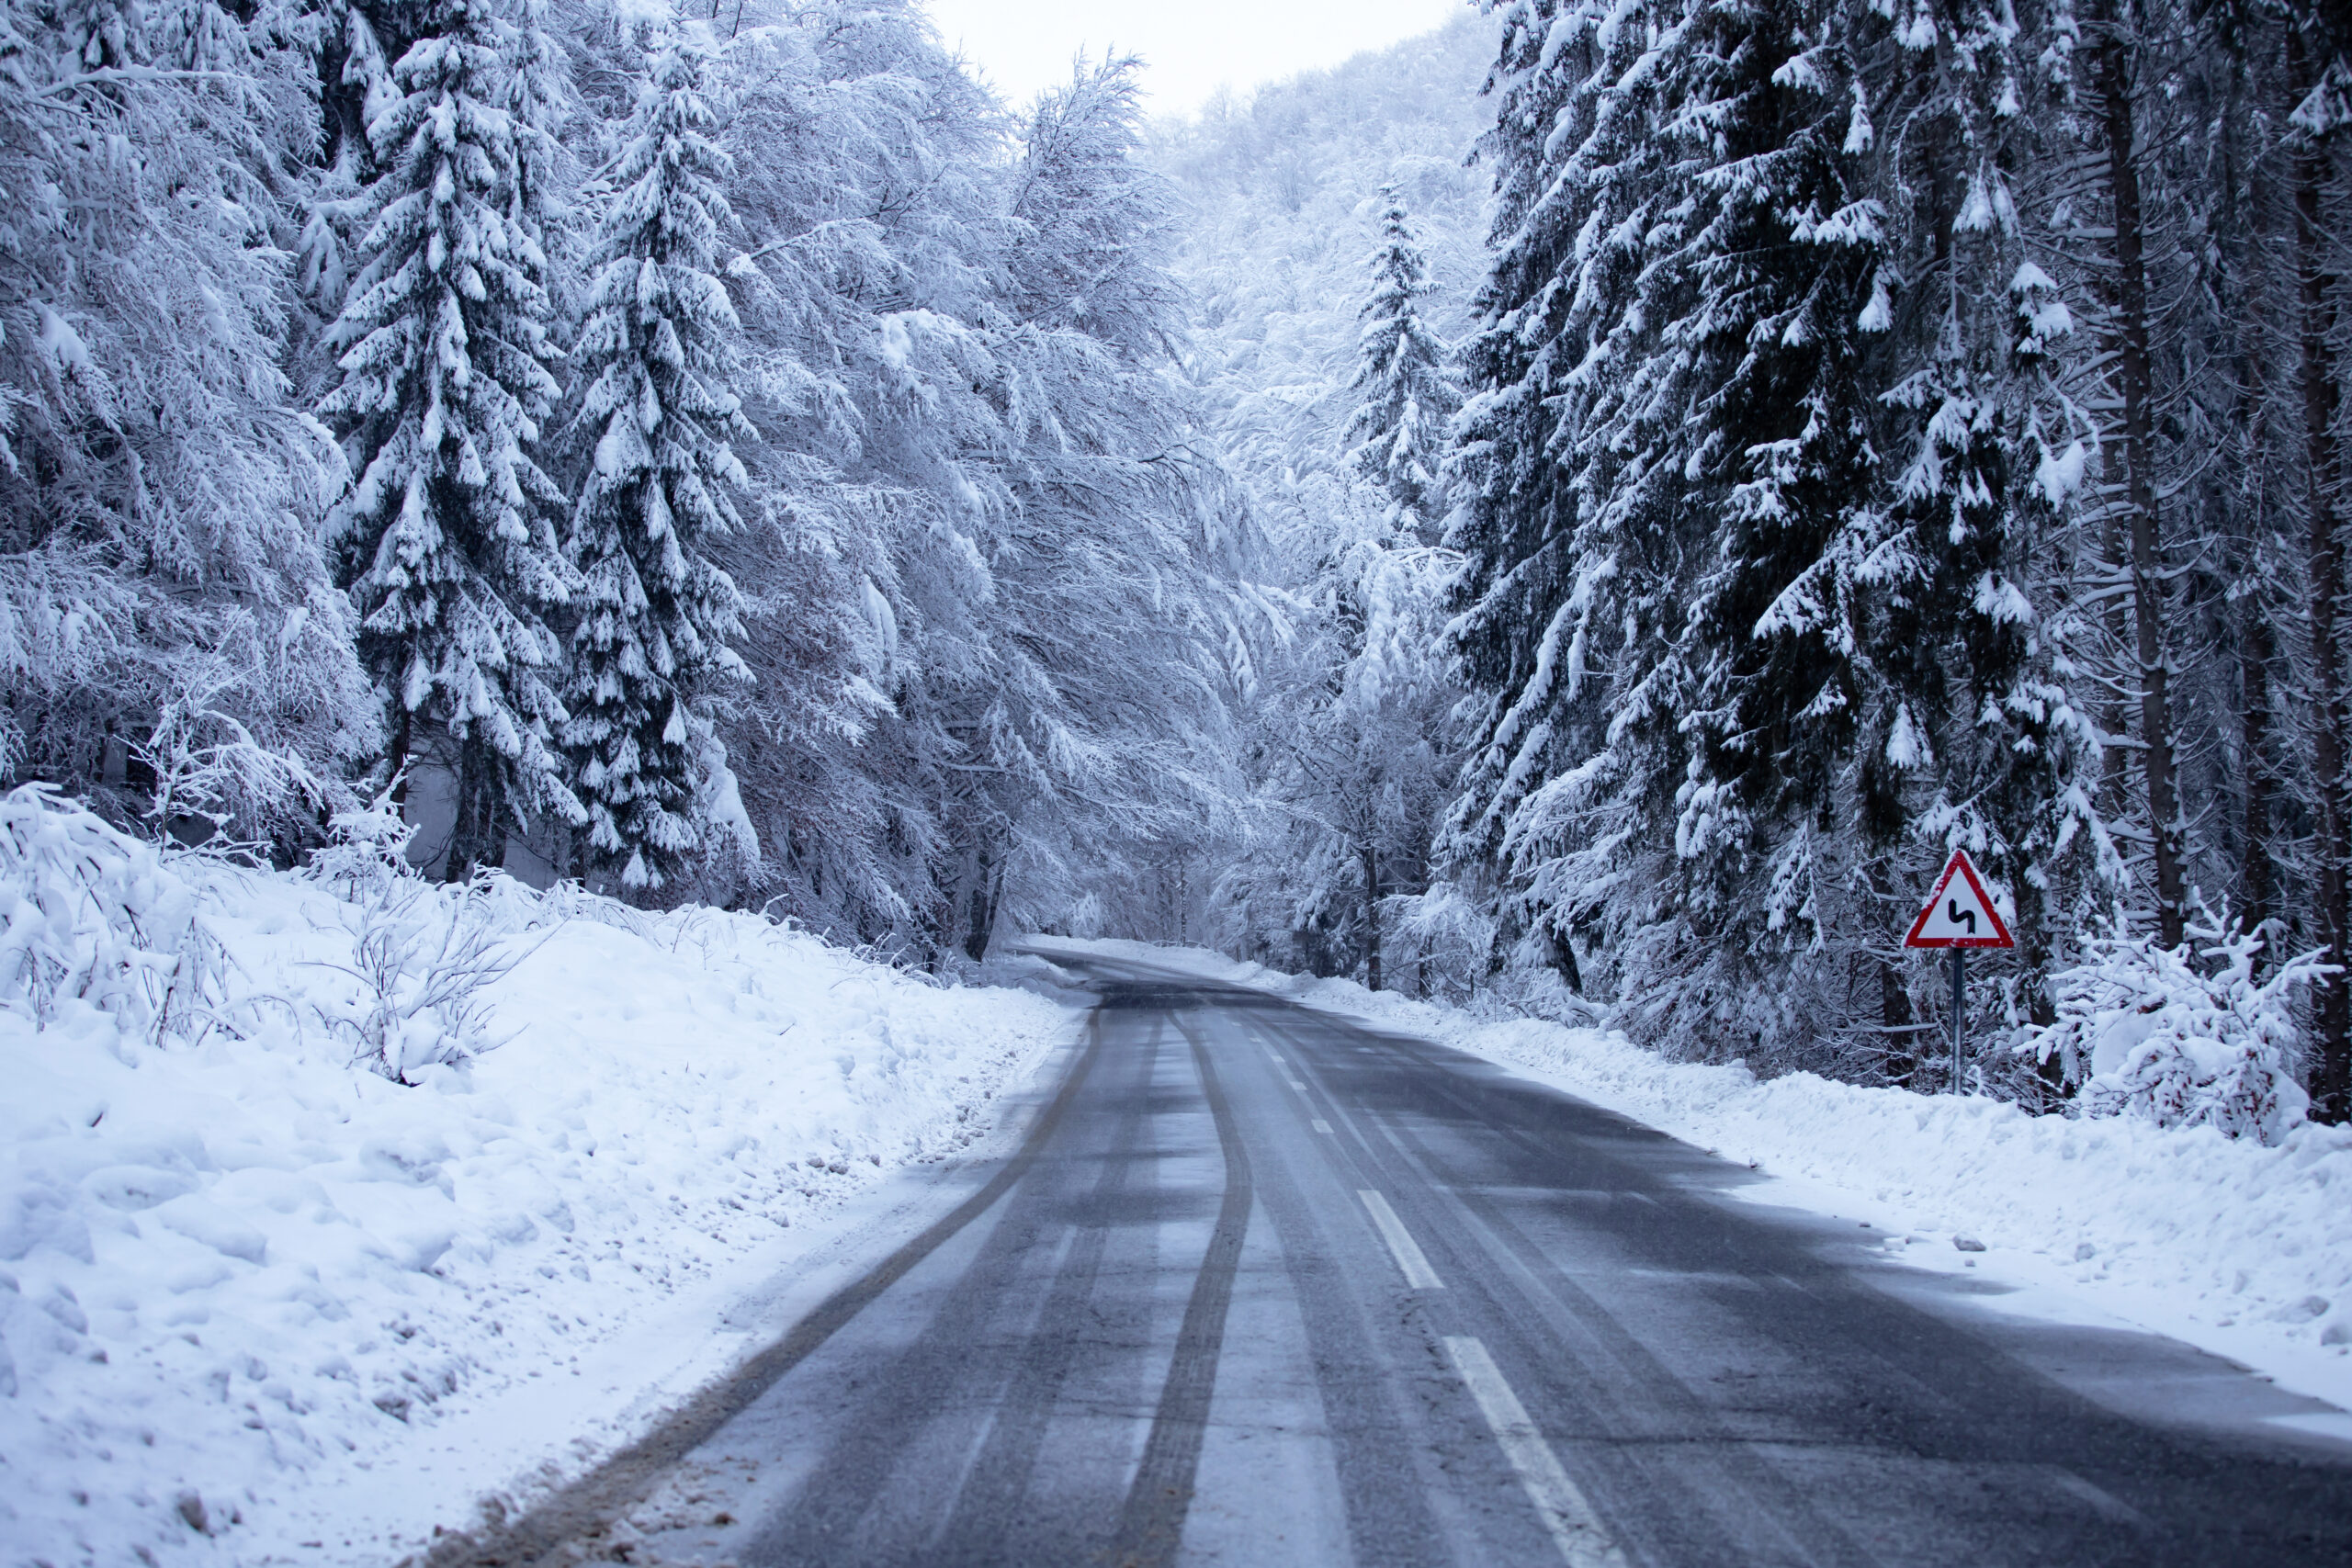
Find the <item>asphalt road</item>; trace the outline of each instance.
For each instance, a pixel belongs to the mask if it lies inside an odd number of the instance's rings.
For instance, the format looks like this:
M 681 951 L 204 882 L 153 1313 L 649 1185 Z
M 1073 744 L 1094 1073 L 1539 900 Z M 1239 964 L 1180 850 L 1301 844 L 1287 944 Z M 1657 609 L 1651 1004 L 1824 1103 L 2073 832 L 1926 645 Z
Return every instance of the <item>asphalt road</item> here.
M 856 1565 L 1464 1564 L 1622 1565 L 2332 1563 L 2352 1562 L 2352 1449 L 2274 1422 L 2315 1408 L 2216 1359 L 2160 1338 L 2022 1321 L 1988 1308 L 1981 1280 L 1903 1268 L 1868 1230 L 1738 1200 L 1748 1171 L 1448 1050 L 1134 964 L 1087 963 L 1104 1000 L 1018 1151 L 972 1178 L 958 1205 L 832 1295 L 723 1397 L 605 1482 L 605 1506 L 628 1517 L 576 1544 L 634 1562 L 836 1568 Z M 594 1510 L 593 1490 L 537 1539 L 465 1561 L 526 1562 Z

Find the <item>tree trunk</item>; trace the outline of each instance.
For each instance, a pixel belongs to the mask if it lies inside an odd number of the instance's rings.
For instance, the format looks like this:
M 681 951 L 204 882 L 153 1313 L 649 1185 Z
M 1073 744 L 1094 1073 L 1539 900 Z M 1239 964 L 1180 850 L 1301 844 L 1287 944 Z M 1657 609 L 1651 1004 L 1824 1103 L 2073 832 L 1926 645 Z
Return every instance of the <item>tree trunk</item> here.
M 404 705 L 401 707 L 394 729 L 391 747 L 389 754 L 390 776 L 393 785 L 392 799 L 395 805 L 403 805 L 407 799 L 409 784 L 406 774 L 413 750 L 414 715 Z
M 2329 963 L 2352 965 L 2352 932 L 2346 904 L 2347 863 L 2352 863 L 2352 818 L 2348 819 L 2344 780 L 2347 716 L 2337 622 L 2344 584 L 2343 542 L 2336 514 L 2336 454 L 2334 426 L 2338 398 L 2329 342 L 2333 322 L 2322 206 L 2325 162 L 2320 148 L 2307 145 L 2294 164 L 2300 352 L 2308 511 L 2307 581 L 2312 696 L 2315 710 L 2312 745 L 2315 928 Z M 2318 1122 L 2341 1122 L 2352 1115 L 2352 975 L 2339 974 L 2318 993 L 2311 1115 Z M 2290 74 L 2299 94 L 2318 77 L 2298 29 L 2289 27 Z
M 1868 959 L 1878 970 L 1883 1030 L 1887 1043 L 1882 1069 L 1890 1085 L 1911 1087 L 1917 1066 L 1917 1021 L 1907 988 L 1905 967 L 1898 957 L 1875 957 Z M 1869 874 L 1873 906 L 1882 918 L 1898 921 L 1903 915 L 1884 858 L 1871 861 Z
M 2160 940 L 2169 948 L 2184 941 L 2184 889 L 2169 706 L 2168 674 L 2162 628 L 2158 522 L 2154 477 L 2153 378 L 2142 195 L 2139 183 L 2129 47 L 2120 6 L 2108 12 L 2111 31 L 2101 52 L 2101 78 L 2118 264 L 2117 314 L 2124 442 L 2133 643 L 2139 682 L 2143 772 L 2154 869 Z
M 968 904 L 969 919 L 965 950 L 971 960 L 977 964 L 984 959 L 991 937 L 996 903 L 991 858 L 984 843 L 977 852 L 977 872 Z
M 2269 662 L 2273 655 L 2272 635 L 2265 608 L 2257 599 L 2248 599 L 2245 624 L 2239 637 L 2241 698 L 2240 742 L 2244 795 L 2244 834 L 2240 929 L 2252 932 L 2273 915 L 2276 897 L 2274 870 L 2270 856 L 2271 818 L 2268 778 L 2264 761 L 2270 723 Z
M 1366 886 L 1365 902 L 1367 956 L 1367 988 L 1375 991 L 1382 989 L 1382 954 L 1379 910 L 1380 890 L 1377 850 L 1367 843 L 1361 852 Z

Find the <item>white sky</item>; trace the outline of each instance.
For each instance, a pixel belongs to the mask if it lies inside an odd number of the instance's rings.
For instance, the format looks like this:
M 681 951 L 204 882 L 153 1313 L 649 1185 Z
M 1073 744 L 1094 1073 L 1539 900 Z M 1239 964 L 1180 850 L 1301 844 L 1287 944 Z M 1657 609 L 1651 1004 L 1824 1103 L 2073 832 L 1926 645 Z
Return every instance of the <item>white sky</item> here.
M 1012 104 L 1020 105 L 1044 87 L 1067 81 L 1073 55 L 1082 50 L 1094 56 L 1112 47 L 1144 56 L 1152 113 L 1194 111 L 1222 84 L 1240 90 L 1323 66 L 1435 29 L 1465 6 L 1469 0 L 929 0 L 929 7 L 946 43 L 962 51 Z

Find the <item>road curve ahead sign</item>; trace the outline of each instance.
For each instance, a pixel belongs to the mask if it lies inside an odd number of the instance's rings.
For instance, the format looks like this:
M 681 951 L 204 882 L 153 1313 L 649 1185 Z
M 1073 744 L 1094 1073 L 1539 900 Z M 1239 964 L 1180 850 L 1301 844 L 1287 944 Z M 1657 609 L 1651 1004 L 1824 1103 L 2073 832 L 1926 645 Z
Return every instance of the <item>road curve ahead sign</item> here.
M 1912 948 L 2014 948 L 2014 941 L 1964 851 L 1954 851 L 1925 907 L 1911 928 L 1903 945 Z

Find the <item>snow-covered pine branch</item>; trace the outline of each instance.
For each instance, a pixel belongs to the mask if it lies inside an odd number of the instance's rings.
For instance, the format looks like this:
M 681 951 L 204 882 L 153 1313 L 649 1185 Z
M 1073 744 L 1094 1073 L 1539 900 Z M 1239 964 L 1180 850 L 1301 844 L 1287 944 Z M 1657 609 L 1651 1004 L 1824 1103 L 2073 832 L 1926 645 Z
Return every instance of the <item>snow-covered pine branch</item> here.
M 379 174 L 367 192 L 366 258 L 330 337 L 341 350 L 339 380 L 320 408 L 343 434 L 356 479 L 335 513 L 336 546 L 359 619 L 358 651 L 390 703 L 394 767 L 448 737 L 459 784 L 455 865 L 497 863 L 508 834 L 541 810 L 580 819 L 552 735 L 564 715 L 553 681 L 562 652 L 544 617 L 570 599 L 574 578 L 554 531 L 562 499 L 535 456 L 557 392 L 546 254 L 529 196 L 544 139 L 511 113 L 510 25 L 487 0 L 447 0 L 429 13 L 432 26 L 391 68 L 399 94 L 367 128 Z
M 710 557 L 711 541 L 741 525 L 732 495 L 750 480 L 730 443 L 756 437 L 731 387 L 740 322 L 718 272 L 721 243 L 734 222 L 722 186 L 731 161 L 716 141 L 705 51 L 684 34 L 669 40 L 648 72 L 591 256 L 587 318 L 573 353 L 581 392 L 576 438 L 591 454 L 573 510 L 570 546 L 579 569 L 563 741 L 576 762 L 591 869 L 634 893 L 657 893 L 691 863 L 702 837 L 695 817 L 698 762 L 707 754 L 715 684 L 742 680 L 748 671 L 729 641 L 742 631 L 742 602 L 730 578 Z

